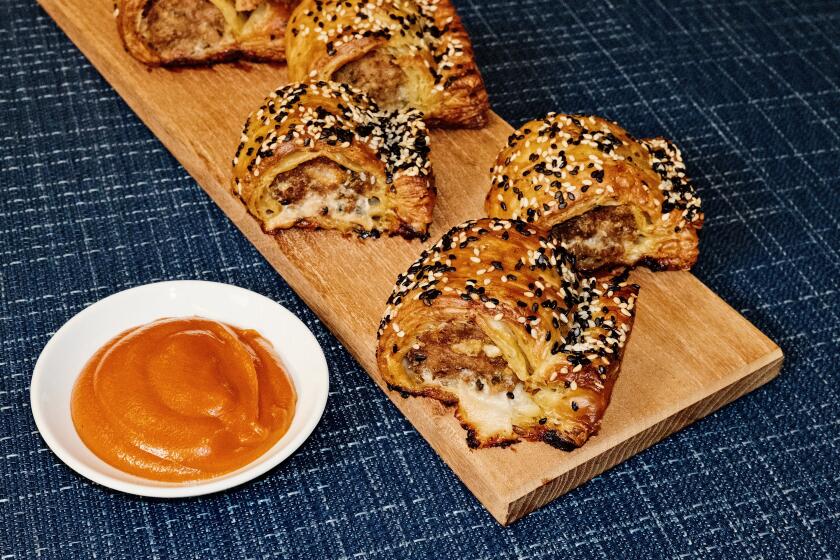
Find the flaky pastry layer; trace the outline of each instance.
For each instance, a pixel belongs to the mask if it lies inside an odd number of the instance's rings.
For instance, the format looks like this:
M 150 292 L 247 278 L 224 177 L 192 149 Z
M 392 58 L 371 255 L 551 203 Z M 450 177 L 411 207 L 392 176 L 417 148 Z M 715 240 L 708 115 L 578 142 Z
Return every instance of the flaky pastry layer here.
M 292 14 L 287 41 L 289 75 L 292 80 L 318 79 L 349 83 L 369 93 L 385 108 L 415 108 L 422 111 L 429 125 L 479 127 L 486 123 L 489 104 L 483 81 L 477 68 L 468 35 L 450 0 L 385 0 L 374 2 L 363 0 L 303 0 Z
M 689 269 L 698 257 L 698 230 L 702 227 L 703 215 L 694 187 L 686 175 L 680 152 L 672 143 L 662 138 L 637 140 L 615 123 L 593 116 L 550 114 L 543 119 L 531 121 L 513 133 L 500 153 L 492 170 L 492 184 L 485 201 L 485 208 L 489 216 L 522 220 L 551 231 L 577 258 L 579 267 L 585 270 L 595 270 L 612 266 L 645 264 L 655 269 Z
M 571 255 L 533 227 L 519 221 L 488 218 L 465 223 L 450 230 L 398 278 L 378 331 L 377 357 L 379 370 L 388 386 L 404 395 L 431 397 L 455 408 L 457 417 L 468 433 L 467 442 L 472 447 L 505 446 L 523 440 L 540 441 L 565 449 L 581 446 L 597 430 L 609 402 L 633 322 L 639 286 L 627 284 L 624 277 L 585 278 L 576 271 Z
M 419 111 L 384 111 L 369 97 L 345 84 L 317 82 L 289 84 L 272 92 L 246 122 L 233 161 L 232 188 L 267 233 L 293 227 L 335 229 L 347 234 L 355 233 L 362 237 L 377 237 L 381 234 L 398 234 L 408 238 L 425 236 L 432 217 L 436 194 L 429 154 L 429 136 Z

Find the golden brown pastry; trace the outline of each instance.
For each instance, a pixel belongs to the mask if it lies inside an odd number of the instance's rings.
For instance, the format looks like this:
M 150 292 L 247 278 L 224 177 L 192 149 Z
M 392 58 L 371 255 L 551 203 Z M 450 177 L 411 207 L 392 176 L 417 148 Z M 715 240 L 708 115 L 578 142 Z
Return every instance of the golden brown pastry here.
M 240 58 L 275 61 L 285 61 L 285 29 L 291 11 L 298 0 L 116 0 L 116 13 L 119 31 L 130 54 L 142 62 L 153 65 L 210 63 Z
M 521 440 L 542 441 L 563 449 L 581 446 L 597 429 L 610 399 L 634 317 L 638 286 L 626 284 L 624 277 L 586 278 L 576 272 L 571 255 L 525 222 L 486 218 L 456 226 L 426 252 L 398 279 L 378 331 L 377 365 L 388 386 L 404 395 L 431 397 L 456 408 L 456 416 L 468 432 L 467 441 L 471 447 L 505 446 Z
M 520 219 L 552 231 L 576 257 L 579 269 L 594 270 L 610 266 L 643 264 L 655 269 L 690 269 L 698 257 L 698 230 L 702 227 L 703 215 L 695 189 L 686 175 L 680 152 L 671 142 L 662 138 L 636 140 L 617 124 L 598 117 L 551 113 L 542 120 L 531 121 L 512 134 L 492 170 L 492 184 L 485 203 L 487 214 L 494 217 Z
M 246 121 L 233 163 L 233 189 L 267 233 L 292 227 L 336 229 L 344 233 L 356 232 L 360 237 L 379 237 L 380 233 L 398 234 L 408 238 L 426 236 L 436 196 L 429 154 L 429 136 L 419 111 L 383 111 L 366 95 L 345 84 L 317 82 L 289 84 L 274 91 Z
M 430 125 L 480 127 L 486 123 L 489 105 L 485 88 L 475 63 L 470 40 L 450 0 L 303 0 L 292 14 L 287 41 L 289 77 L 294 80 L 318 79 L 349 83 L 367 92 L 384 108 L 414 107 L 422 111 Z

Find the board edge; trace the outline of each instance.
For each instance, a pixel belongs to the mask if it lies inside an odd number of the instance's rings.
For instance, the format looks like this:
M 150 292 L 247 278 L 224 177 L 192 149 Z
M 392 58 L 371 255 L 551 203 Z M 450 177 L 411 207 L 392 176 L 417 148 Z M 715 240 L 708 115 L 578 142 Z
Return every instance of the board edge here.
M 487 509 L 501 526 L 508 526 L 534 511 L 546 505 L 595 477 L 620 464 L 666 438 L 756 390 L 779 376 L 784 362 L 784 352 L 776 345 L 767 355 L 746 367 L 751 371 L 730 384 L 684 408 L 598 455 L 506 504 L 497 504 Z

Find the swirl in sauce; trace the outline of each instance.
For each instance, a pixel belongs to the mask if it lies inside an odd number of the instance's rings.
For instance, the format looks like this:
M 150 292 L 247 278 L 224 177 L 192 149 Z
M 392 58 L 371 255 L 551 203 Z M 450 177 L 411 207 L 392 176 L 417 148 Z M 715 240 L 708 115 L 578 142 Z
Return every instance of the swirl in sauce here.
M 187 482 L 213 478 L 235 470 L 253 461 L 273 446 L 287 431 L 294 415 L 296 400 L 295 390 L 271 344 L 256 331 L 238 329 L 229 325 L 198 317 L 162 319 L 130 329 L 116 336 L 97 351 L 85 365 L 73 388 L 71 406 L 73 423 L 82 440 L 97 456 L 118 469 L 142 477 L 160 481 Z

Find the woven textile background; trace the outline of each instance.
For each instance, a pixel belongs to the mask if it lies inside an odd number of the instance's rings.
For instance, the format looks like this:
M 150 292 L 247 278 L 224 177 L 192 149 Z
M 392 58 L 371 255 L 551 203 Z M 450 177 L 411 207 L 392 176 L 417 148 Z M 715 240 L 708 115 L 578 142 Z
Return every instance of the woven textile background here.
M 840 3 L 836 0 L 656 0 L 579 2 L 550 0 L 461 0 L 456 3 L 472 35 L 495 110 L 514 125 L 552 110 L 603 114 L 642 136 L 667 135 L 681 146 L 704 201 L 707 218 L 696 275 L 782 346 L 788 358 L 780 379 L 648 450 L 509 528 L 498 526 L 289 288 L 135 116 L 33 0 L 7 0 L 0 5 L 0 301 L 0 558 L 552 558 L 570 555 L 599 558 L 663 557 L 840 558 L 840 307 L 840 45 Z M 53 332 L 83 307 L 124 288 L 165 279 L 204 279 L 236 284 L 263 293 L 289 307 L 311 327 L 326 350 L 333 388 L 321 426 L 293 458 L 258 481 L 220 495 L 181 501 L 144 500 L 108 491 L 74 474 L 49 451 L 35 429 L 29 406 L 29 379 L 38 354 Z

